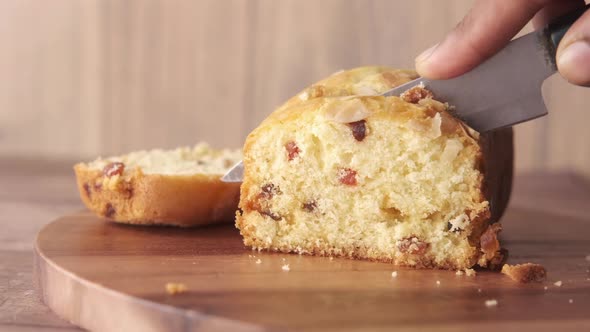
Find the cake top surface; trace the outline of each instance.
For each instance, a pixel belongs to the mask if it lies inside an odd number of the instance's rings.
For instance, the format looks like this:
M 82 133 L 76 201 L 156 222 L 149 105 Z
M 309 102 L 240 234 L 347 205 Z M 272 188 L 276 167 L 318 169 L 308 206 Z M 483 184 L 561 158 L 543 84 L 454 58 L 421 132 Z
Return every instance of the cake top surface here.
M 437 101 L 433 95 L 422 87 L 413 88 L 399 97 L 395 96 L 385 97 L 379 95 L 391 89 L 414 79 L 419 76 L 412 70 L 393 69 L 388 67 L 376 66 L 368 66 L 337 72 L 305 89 L 297 95 L 289 100 L 266 118 L 257 130 L 253 131 L 250 137 L 256 137 L 259 131 L 270 126 L 280 125 L 296 118 L 319 115 L 322 120 L 343 123 L 351 123 L 373 117 L 391 117 L 396 122 L 435 138 L 443 134 L 453 134 L 471 141 L 477 141 L 479 137 L 478 133 L 453 116 L 448 104 Z
M 170 150 L 159 149 L 138 151 L 124 155 L 105 158 L 99 158 L 85 165 L 89 168 L 100 170 L 104 169 L 106 165 L 116 162 L 122 162 L 125 166 L 125 172 L 130 172 L 139 167 L 144 174 L 179 175 L 210 174 L 223 174 L 243 157 L 240 150 L 233 150 L 225 149 L 221 150 L 215 149 L 204 143 L 200 143 L 193 147 L 182 147 Z
M 411 70 L 396 69 L 380 66 L 366 66 L 344 71 L 339 71 L 305 89 L 294 97 L 289 100 L 282 106 L 278 109 L 290 107 L 296 104 L 312 99 L 323 97 L 358 96 L 376 96 L 381 94 L 392 88 L 410 81 L 418 77 L 417 73 Z

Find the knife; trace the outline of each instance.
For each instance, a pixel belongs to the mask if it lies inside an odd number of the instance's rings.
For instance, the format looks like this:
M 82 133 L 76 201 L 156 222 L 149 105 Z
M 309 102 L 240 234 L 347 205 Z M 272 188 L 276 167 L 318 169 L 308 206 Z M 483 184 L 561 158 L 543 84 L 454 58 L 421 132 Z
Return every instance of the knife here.
M 590 6 L 586 6 L 569 13 L 539 30 L 513 40 L 502 50 L 469 72 L 455 78 L 444 80 L 433 80 L 419 78 L 392 89 L 382 94 L 384 96 L 398 96 L 414 86 L 421 85 L 432 92 L 437 100 L 445 101 L 454 107 L 453 114 L 479 133 L 510 126 L 546 115 L 547 111 L 540 87 L 546 79 L 557 71 L 555 59 L 557 46 L 569 28 Z M 241 182 L 243 177 L 243 164 L 241 160 L 220 179 L 224 182 Z

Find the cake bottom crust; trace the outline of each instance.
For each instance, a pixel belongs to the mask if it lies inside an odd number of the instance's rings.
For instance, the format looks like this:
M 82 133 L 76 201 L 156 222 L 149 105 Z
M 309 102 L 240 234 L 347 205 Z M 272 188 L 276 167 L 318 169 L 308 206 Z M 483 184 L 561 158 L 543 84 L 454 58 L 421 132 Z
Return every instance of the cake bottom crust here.
M 413 254 L 405 254 L 394 257 L 387 255 L 370 252 L 371 248 L 360 246 L 336 246 L 321 243 L 303 248 L 304 247 L 280 246 L 271 246 L 254 236 L 253 227 L 248 227 L 238 211 L 236 220 L 237 226 L 241 231 L 246 246 L 258 251 L 278 252 L 305 255 L 328 257 L 338 257 L 387 263 L 403 267 L 409 267 L 419 269 L 434 269 L 457 270 L 463 270 L 471 268 L 477 264 L 480 257 L 484 257 L 482 253 L 475 252 L 471 255 L 459 255 L 450 257 L 446 260 L 436 262 L 433 257 L 425 255 Z

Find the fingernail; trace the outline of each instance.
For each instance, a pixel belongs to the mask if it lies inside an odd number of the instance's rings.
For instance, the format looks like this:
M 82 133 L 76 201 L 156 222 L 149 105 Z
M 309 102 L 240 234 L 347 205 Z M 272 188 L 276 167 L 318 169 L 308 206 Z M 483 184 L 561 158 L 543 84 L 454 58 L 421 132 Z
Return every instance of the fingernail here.
M 560 53 L 557 60 L 557 65 L 560 72 L 566 79 L 572 83 L 580 85 L 588 85 L 590 82 L 590 43 L 585 40 L 579 40 L 569 45 L 562 51 Z
M 426 60 L 432 55 L 439 44 L 436 44 L 434 45 L 421 53 L 421 54 L 416 57 L 415 62 L 417 63 L 422 62 Z

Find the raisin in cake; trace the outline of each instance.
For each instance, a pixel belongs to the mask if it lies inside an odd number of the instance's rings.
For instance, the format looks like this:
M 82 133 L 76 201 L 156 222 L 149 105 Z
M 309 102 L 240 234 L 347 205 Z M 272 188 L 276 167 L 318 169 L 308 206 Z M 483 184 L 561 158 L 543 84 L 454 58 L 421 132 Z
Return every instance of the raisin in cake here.
M 506 255 L 501 249 L 497 237 L 501 227 L 497 222 L 507 204 L 512 179 L 512 129 L 507 129 L 481 135 L 451 115 L 446 104 L 436 100 L 430 92 L 420 87 L 414 88 L 399 97 L 382 97 L 376 95 L 416 77 L 415 72 L 378 67 L 364 67 L 337 73 L 305 90 L 274 112 L 248 136 L 244 148 L 245 171 L 236 223 L 247 245 L 255 249 L 368 259 L 421 268 L 467 269 L 477 264 L 484 267 L 498 268 Z
M 162 150 L 140 151 L 117 157 L 101 158 L 89 163 L 80 163 L 74 166 L 81 198 L 87 207 L 98 215 L 118 222 L 137 224 L 155 224 L 185 226 L 192 226 L 232 221 L 238 201 L 239 193 L 239 185 L 221 182 L 220 177 L 235 163 L 241 158 L 241 151 L 215 150 L 203 143 L 191 148 L 180 148 L 173 150 Z

